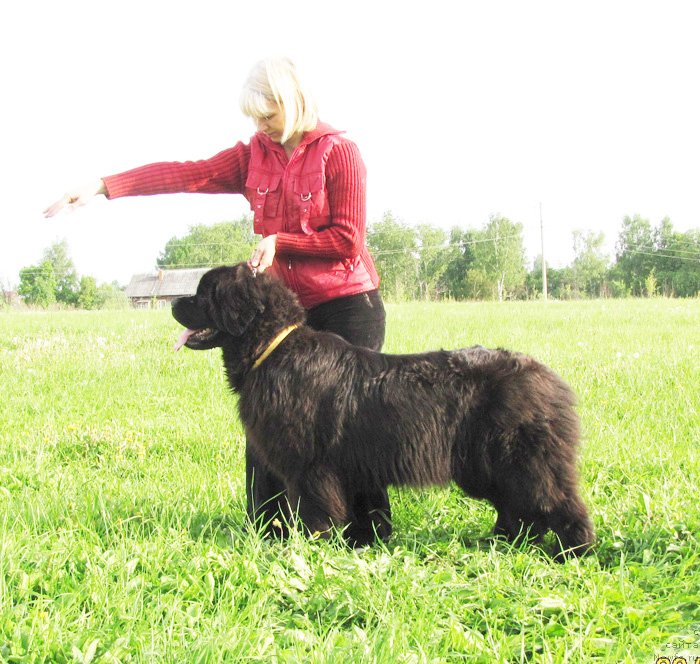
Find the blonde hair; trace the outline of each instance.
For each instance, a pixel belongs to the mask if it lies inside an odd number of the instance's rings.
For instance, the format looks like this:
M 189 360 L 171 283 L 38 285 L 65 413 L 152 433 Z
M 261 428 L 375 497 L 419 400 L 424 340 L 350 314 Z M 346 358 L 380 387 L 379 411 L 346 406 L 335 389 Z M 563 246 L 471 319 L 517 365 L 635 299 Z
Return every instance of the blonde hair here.
M 285 57 L 271 57 L 259 61 L 252 68 L 240 95 L 240 106 L 243 113 L 253 118 L 265 117 L 279 108 L 284 115 L 284 129 L 281 142 L 285 143 L 291 136 L 314 129 L 318 121 L 318 113 L 315 101 L 300 79 L 295 66 L 291 60 Z

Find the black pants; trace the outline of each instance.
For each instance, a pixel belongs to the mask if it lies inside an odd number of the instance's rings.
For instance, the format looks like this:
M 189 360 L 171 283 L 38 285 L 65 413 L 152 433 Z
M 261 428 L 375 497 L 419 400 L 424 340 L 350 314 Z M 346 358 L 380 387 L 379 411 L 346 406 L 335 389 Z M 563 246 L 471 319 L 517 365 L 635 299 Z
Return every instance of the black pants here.
M 312 329 L 329 331 L 339 335 L 352 344 L 380 351 L 384 341 L 385 331 L 385 312 L 383 302 L 378 290 L 335 299 L 307 311 L 307 323 Z M 283 534 L 290 515 L 289 505 L 286 499 L 284 486 L 280 480 L 257 463 L 253 453 L 247 444 L 246 449 L 246 488 L 248 517 L 259 527 L 270 533 Z M 353 514 L 352 523 L 344 532 L 351 543 L 358 545 L 368 544 L 375 539 L 375 534 L 386 541 L 391 533 L 391 513 L 387 491 L 382 487 L 372 492 L 355 496 L 353 500 Z

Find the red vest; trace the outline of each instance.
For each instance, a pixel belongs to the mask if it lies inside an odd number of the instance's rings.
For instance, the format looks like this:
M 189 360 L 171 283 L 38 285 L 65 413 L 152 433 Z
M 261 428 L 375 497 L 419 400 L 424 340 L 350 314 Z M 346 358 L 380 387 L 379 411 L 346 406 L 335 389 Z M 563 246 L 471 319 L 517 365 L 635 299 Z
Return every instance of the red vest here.
M 245 193 L 254 214 L 254 232 L 266 236 L 280 232 L 311 235 L 332 226 L 332 216 L 327 199 L 325 166 L 330 153 L 335 145 L 342 140 L 337 131 L 328 128 L 328 132 L 306 143 L 303 139 L 288 162 L 281 146 L 258 134 L 252 137 L 250 143 L 250 157 Z M 302 305 L 308 309 L 328 300 L 378 289 L 379 279 L 371 257 L 364 245 L 358 256 L 348 256 L 343 259 L 301 255 L 276 255 L 272 269 L 298 296 Z

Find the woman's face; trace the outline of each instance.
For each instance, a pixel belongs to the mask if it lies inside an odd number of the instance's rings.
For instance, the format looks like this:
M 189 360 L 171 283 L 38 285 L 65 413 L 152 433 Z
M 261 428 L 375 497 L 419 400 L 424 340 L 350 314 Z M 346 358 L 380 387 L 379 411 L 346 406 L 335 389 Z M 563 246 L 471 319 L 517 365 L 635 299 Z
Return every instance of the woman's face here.
M 264 116 L 255 119 L 257 131 L 263 133 L 269 137 L 273 142 L 280 143 L 284 129 L 284 115 L 282 111 L 279 107 L 274 107 Z

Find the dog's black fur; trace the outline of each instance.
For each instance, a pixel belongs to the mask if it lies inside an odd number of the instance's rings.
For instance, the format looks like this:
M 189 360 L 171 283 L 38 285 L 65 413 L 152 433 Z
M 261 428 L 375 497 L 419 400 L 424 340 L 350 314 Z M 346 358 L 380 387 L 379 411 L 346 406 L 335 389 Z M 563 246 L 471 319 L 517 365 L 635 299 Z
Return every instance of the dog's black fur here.
M 304 327 L 305 313 L 293 293 L 270 273 L 255 275 L 246 264 L 212 269 L 202 277 L 196 295 L 175 300 L 172 315 L 184 326 L 197 331 L 185 344 L 196 351 L 221 346 L 230 387 L 239 394 L 239 410 L 249 442 L 259 459 L 284 482 L 290 503 L 309 532 L 327 535 L 332 526 L 352 528 L 354 498 L 391 485 L 429 486 L 455 482 L 466 494 L 490 501 L 498 512 L 495 532 L 513 540 L 525 535 L 539 538 L 550 529 L 557 535 L 562 553 L 581 554 L 591 547 L 595 535 L 579 492 L 576 469 L 579 428 L 572 392 L 556 373 L 526 355 L 480 347 L 409 355 L 388 355 L 352 346 L 337 336 Z M 280 331 L 293 324 L 300 325 L 255 369 L 254 363 Z M 369 544 L 374 534 L 355 535 L 353 544 Z

